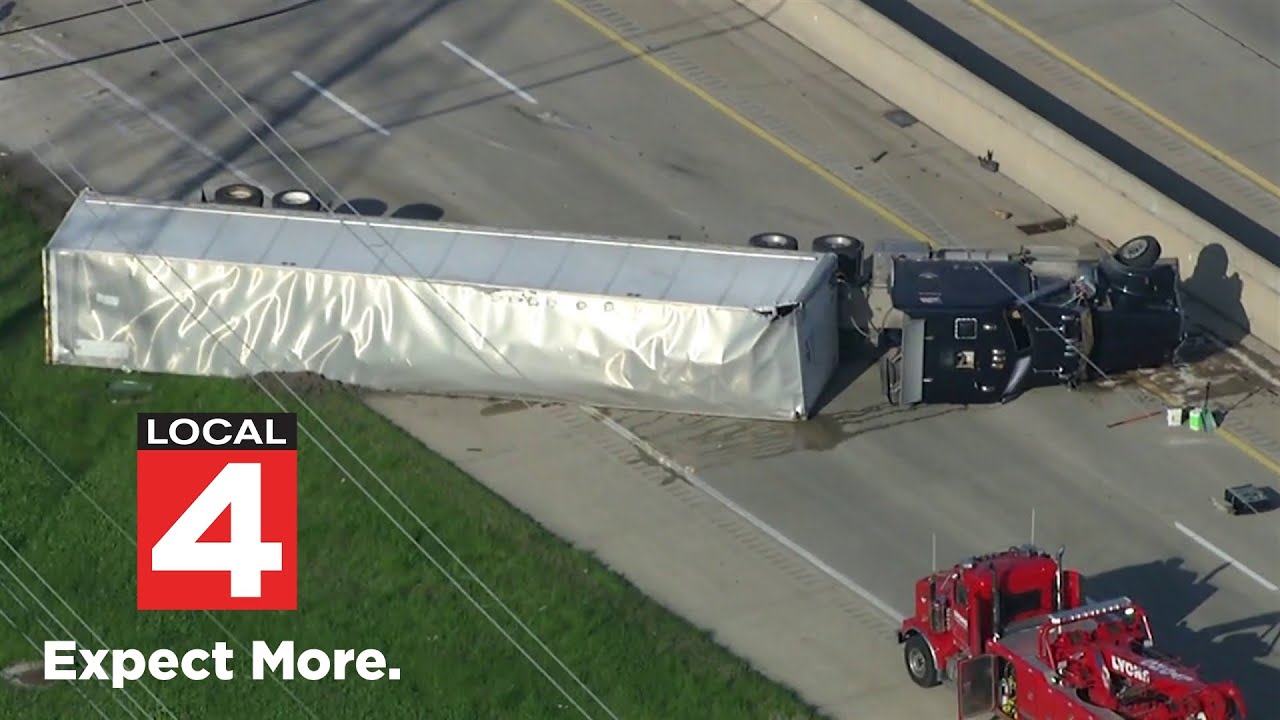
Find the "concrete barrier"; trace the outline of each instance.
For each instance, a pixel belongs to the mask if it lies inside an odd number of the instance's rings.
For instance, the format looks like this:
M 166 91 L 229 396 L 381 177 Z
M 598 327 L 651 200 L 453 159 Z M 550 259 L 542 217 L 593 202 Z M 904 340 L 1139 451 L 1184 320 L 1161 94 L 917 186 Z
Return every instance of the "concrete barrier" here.
M 1239 337 L 1250 333 L 1273 349 L 1280 350 L 1280 269 L 1060 129 L 1008 97 L 894 23 L 857 0 L 735 0 L 759 16 L 975 156 L 992 151 L 1000 172 L 1068 216 L 1077 215 L 1079 224 L 1117 245 L 1130 237 L 1143 234 L 1156 235 L 1168 256 L 1179 257 L 1187 290 L 1237 327 Z

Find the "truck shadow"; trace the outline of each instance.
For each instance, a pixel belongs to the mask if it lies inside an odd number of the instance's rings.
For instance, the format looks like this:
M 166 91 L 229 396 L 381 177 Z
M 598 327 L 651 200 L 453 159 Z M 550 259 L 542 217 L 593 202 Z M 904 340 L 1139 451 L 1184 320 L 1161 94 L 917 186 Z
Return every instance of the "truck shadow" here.
M 1228 346 L 1235 346 L 1251 332 L 1250 322 L 1242 303 L 1242 281 L 1238 273 L 1231 272 L 1227 250 L 1221 244 L 1213 243 L 1201 249 L 1191 274 L 1183 281 L 1183 289 L 1192 297 L 1210 306 L 1191 307 L 1188 311 L 1193 324 L 1212 329 L 1214 336 Z M 1193 350 L 1193 355 L 1182 359 L 1192 362 L 1207 357 L 1203 355 L 1196 357 Z M 1201 345 L 1202 350 L 1208 350 L 1212 345 Z M 1217 317 L 1197 317 L 1197 315 L 1216 315 Z M 1214 322 L 1215 318 L 1226 322 Z
M 1280 669 L 1265 663 L 1269 657 L 1274 664 L 1277 647 L 1280 642 L 1280 610 L 1197 628 L 1190 627 L 1187 618 L 1219 590 L 1213 583 L 1215 577 L 1230 566 L 1222 565 L 1203 577 L 1184 566 L 1184 559 L 1174 558 L 1126 567 L 1091 576 L 1087 580 L 1088 594 L 1096 600 L 1126 595 L 1148 610 L 1157 648 L 1181 658 L 1189 666 L 1198 666 L 1204 678 L 1209 681 L 1232 680 L 1240 687 L 1252 716 L 1280 706 Z

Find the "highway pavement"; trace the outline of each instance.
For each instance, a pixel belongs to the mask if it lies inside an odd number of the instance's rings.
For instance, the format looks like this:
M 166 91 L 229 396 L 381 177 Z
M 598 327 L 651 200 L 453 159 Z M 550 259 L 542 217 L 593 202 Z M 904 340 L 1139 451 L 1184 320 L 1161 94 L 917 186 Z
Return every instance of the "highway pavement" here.
M 1077 0 L 1067 3 L 1050 0 L 915 0 L 911 3 L 869 2 L 930 35 L 934 43 L 1017 98 L 1238 239 L 1269 244 L 1274 252 L 1280 225 L 1280 95 L 1274 89 L 1280 85 L 1280 5 L 1264 0 L 1217 2 L 1210 0 Z M 932 27 L 912 9 L 913 5 L 944 27 Z M 1018 82 L 1016 75 L 1035 84 L 1040 92 Z
M 1109 423 L 1160 410 L 1162 404 L 1126 379 L 1107 389 L 1037 391 L 1003 408 L 893 410 L 879 403 L 873 373 L 858 378 L 813 423 L 787 425 L 637 413 L 600 418 L 567 408 L 501 414 L 485 403 L 404 398 L 386 401 L 382 409 L 552 528 L 612 559 L 614 566 L 839 717 L 948 717 L 945 694 L 916 692 L 904 681 L 888 614 L 908 610 L 913 579 L 938 562 L 1025 542 L 1068 546 L 1068 557 L 1092 574 L 1091 594 L 1128 594 L 1150 605 L 1166 647 L 1189 655 L 1214 676 L 1233 676 L 1258 707 L 1280 707 L 1278 514 L 1228 519 L 1207 500 L 1225 484 L 1275 483 L 1278 406 L 1237 357 L 1219 357 L 1183 372 L 1150 378 L 1170 391 L 1197 392 L 1204 377 L 1233 379 L 1224 402 L 1242 400 L 1230 417 L 1253 456 L 1223 438 L 1167 429 L 1158 417 L 1107 429 Z M 235 87 L 345 197 L 377 211 L 431 203 L 454 221 L 737 243 L 763 229 L 809 236 L 841 230 L 874 239 L 920 230 L 942 243 L 1013 247 L 1028 240 L 1014 225 L 1053 217 L 1053 211 L 917 124 L 902 129 L 884 117 L 892 106 L 723 0 L 583 0 L 567 9 L 557 2 L 424 2 L 417 0 L 192 3 L 156 0 L 150 4 L 183 33 L 296 5 L 292 11 L 195 37 L 191 42 L 224 79 L 218 80 L 178 45 L 174 49 L 236 111 Z M 161 48 L 151 47 L 0 81 L 0 144 L 50 154 L 62 173 L 74 165 L 98 190 L 180 198 L 242 174 L 275 190 L 298 183 Z M 101 5 L 71 0 L 50 6 L 19 4 L 0 34 L 0 77 L 147 42 L 151 38 L 123 9 L 21 33 L 14 30 Z M 751 557 L 781 553 L 831 586 L 819 594 L 807 580 L 755 577 Z M 733 532 L 701 525 L 652 498 L 675 490 L 686 504 L 712 505 L 739 522 Z M 590 488 L 601 516 L 633 529 L 624 548 L 615 548 L 580 496 L 591 472 L 606 478 Z M 655 461 L 675 466 L 674 484 L 630 480 Z M 860 621 L 798 632 L 792 624 L 828 618 L 816 604 Z M 1074 227 L 1031 241 L 1088 244 L 1095 240 Z M 277 139 L 269 144 L 310 186 L 317 182 Z M 664 542 L 686 538 L 699 552 L 655 555 Z M 509 454 L 474 453 L 475 438 L 494 438 Z M 647 61 L 635 60 L 611 33 L 653 53 Z M 743 615 L 744 599 L 769 590 L 769 603 Z M 555 471 L 576 456 L 592 457 L 590 470 Z M 512 476 L 542 466 L 537 491 Z M 241 111 L 246 125 L 265 136 L 260 119 Z M 141 5 L 134 12 L 168 35 Z M 737 613 L 717 613 L 733 599 Z M 638 443 L 651 464 L 636 461 Z

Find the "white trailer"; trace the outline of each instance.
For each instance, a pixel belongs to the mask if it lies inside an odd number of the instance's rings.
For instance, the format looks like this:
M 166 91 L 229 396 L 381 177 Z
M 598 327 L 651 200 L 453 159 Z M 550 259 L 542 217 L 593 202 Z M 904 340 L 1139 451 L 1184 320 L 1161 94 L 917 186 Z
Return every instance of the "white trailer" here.
M 602 406 L 794 421 L 811 415 L 838 362 L 836 260 L 828 254 L 488 228 L 409 220 L 337 216 L 315 211 L 111 198 L 86 191 L 78 197 L 46 247 L 44 259 L 49 363 L 187 375 L 235 377 L 262 372 L 312 372 L 348 384 L 389 391 L 561 401 Z

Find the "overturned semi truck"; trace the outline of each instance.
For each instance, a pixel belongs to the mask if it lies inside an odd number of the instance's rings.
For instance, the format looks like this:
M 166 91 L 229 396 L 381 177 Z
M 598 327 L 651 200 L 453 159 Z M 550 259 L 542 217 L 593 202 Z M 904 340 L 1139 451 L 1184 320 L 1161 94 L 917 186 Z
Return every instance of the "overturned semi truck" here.
M 1152 235 L 1132 238 L 1113 253 L 1100 255 L 1069 247 L 1029 247 L 1013 252 L 998 250 L 932 249 L 915 242 L 886 242 L 870 250 L 852 236 L 830 235 L 815 239 L 812 250 L 838 255 L 842 326 L 860 331 L 884 353 L 880 363 L 881 385 L 890 403 L 1003 403 L 1036 386 L 1063 384 L 1072 387 L 1100 375 L 1162 365 L 1172 361 L 1186 337 L 1186 322 L 1179 286 L 1177 258 L 1161 259 L 1161 244 Z M 751 237 L 753 246 L 799 249 L 797 239 L 776 232 Z
M 393 217 L 364 218 L 332 213 L 306 190 L 285 190 L 268 197 L 251 185 L 222 186 L 203 202 L 164 202 L 83 192 L 75 201 L 44 250 L 47 357 L 50 363 L 171 374 L 236 377 L 265 372 L 309 373 L 363 388 L 414 393 L 572 402 L 598 406 L 789 421 L 810 417 L 838 363 L 836 259 L 828 254 L 792 253 L 766 249 L 482 227 Z

